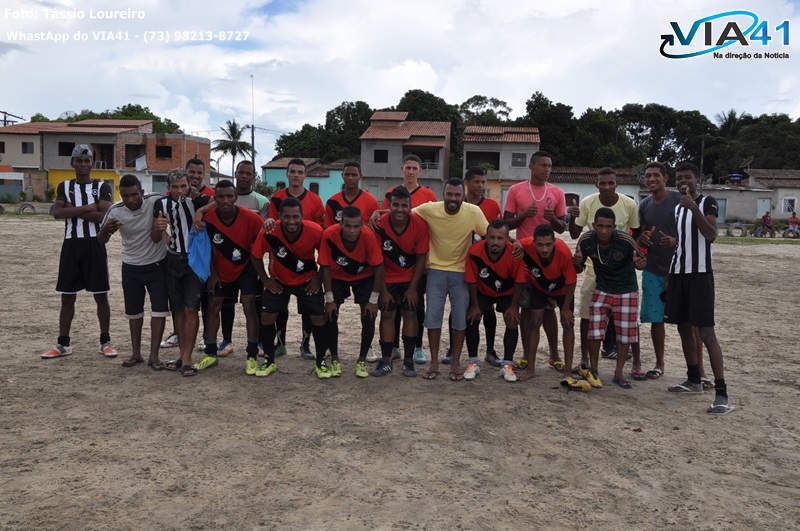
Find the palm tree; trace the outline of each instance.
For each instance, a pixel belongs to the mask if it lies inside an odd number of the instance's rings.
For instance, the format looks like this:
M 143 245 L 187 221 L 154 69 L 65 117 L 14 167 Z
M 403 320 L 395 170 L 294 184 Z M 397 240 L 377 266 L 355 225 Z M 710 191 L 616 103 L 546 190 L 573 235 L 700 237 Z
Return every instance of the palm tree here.
M 742 120 L 751 117 L 746 112 L 738 113 L 735 109 L 731 109 L 715 115 L 715 119 L 718 125 L 718 129 L 720 136 L 727 138 L 736 138 L 743 127 Z
M 234 177 L 235 165 L 235 159 L 238 154 L 253 152 L 252 144 L 241 139 L 248 126 L 241 127 L 235 120 L 226 120 L 226 127 L 219 127 L 225 137 L 226 138 L 213 141 L 214 147 L 211 149 L 216 152 L 220 152 L 224 155 L 230 155 L 232 158 L 232 167 L 231 176 Z

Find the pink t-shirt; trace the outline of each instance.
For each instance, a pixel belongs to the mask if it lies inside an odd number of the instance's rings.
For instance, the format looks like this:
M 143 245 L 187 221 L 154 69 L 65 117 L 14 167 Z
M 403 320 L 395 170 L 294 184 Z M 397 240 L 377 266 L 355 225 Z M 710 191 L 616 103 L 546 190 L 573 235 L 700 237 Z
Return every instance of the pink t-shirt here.
M 549 200 L 555 216 L 560 218 L 566 215 L 566 206 L 564 193 L 562 189 L 550 183 L 546 183 L 546 186 L 532 186 L 528 180 L 511 186 L 508 191 L 504 211 L 513 213 L 515 216 L 526 210 L 537 199 L 541 200 L 537 202 L 538 210 L 535 216 L 526 218 L 516 229 L 516 238 L 532 237 L 534 230 L 538 225 L 549 222 L 544 219 L 544 210 L 547 206 Z

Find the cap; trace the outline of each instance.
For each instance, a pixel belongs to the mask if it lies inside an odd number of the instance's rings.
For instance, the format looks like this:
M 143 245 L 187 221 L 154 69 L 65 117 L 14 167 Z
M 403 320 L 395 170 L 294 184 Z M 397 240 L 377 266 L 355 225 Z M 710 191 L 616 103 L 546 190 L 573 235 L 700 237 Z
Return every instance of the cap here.
M 84 156 L 88 156 L 88 157 L 93 159 L 93 153 L 89 145 L 84 144 L 80 144 L 75 146 L 71 154 L 71 158 L 79 158 Z

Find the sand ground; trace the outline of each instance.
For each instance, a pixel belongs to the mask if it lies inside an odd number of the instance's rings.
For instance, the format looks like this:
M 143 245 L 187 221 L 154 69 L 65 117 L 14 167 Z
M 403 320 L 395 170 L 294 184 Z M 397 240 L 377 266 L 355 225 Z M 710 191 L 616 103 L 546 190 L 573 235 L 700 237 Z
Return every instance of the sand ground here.
M 684 379 L 685 367 L 674 327 L 667 327 L 667 373 L 658 381 L 637 382 L 629 392 L 610 385 L 588 393 L 567 393 L 558 386 L 560 375 L 547 368 L 540 348 L 537 379 L 508 385 L 488 366 L 475 382 L 407 380 L 396 371 L 386 378 L 357 379 L 352 373 L 359 332 L 354 305 L 344 306 L 342 344 L 345 374 L 340 380 L 318 381 L 297 353 L 299 319 L 290 320 L 290 355 L 279 359 L 280 373 L 261 379 L 244 376 L 243 317 L 238 309 L 235 355 L 194 378 L 119 365 L 131 346 L 122 312 L 118 236 L 109 246 L 112 281 L 112 337 L 122 356 L 108 361 L 96 352 L 98 331 L 92 298 L 80 295 L 72 334 L 75 353 L 65 359 L 41 360 L 38 355 L 55 343 L 59 300 L 53 291 L 63 224 L 38 217 L 0 217 L 0 264 L 6 280 L 0 288 L 0 339 L 4 345 L 0 429 L 0 529 L 263 529 L 276 528 L 341 529 L 534 529 L 602 528 L 749 529 L 796 526 L 800 518 L 800 438 L 795 420 L 800 400 L 796 289 L 797 245 L 716 245 L 715 250 L 717 289 L 717 331 L 725 356 L 730 395 L 738 410 L 717 419 L 704 413 L 713 395 L 673 396 L 665 388 Z M 654 360 L 647 328 L 642 342 L 646 369 Z M 612 363 L 602 360 L 600 376 L 610 384 Z

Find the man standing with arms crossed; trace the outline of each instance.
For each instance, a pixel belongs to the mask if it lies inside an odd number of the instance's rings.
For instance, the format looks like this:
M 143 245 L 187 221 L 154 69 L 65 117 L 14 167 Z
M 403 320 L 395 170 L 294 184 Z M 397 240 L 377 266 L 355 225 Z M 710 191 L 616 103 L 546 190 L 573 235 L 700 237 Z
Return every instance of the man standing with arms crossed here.
M 114 204 L 107 212 L 98 235 L 98 241 L 104 245 L 108 243 L 112 234 L 119 231 L 122 238 L 122 284 L 126 317 L 129 322 L 131 338 L 131 356 L 122 363 L 123 367 L 132 367 L 143 362 L 141 348 L 144 313 L 145 293 L 149 294 L 151 306 L 151 339 L 147 365 L 157 372 L 165 368 L 158 358 L 160 344 L 169 310 L 165 270 L 166 246 L 163 240 L 163 233 L 153 234 L 152 210 L 163 196 L 153 193 L 143 194 L 140 181 L 133 175 L 128 174 L 121 177 L 119 187 L 122 201 Z
M 59 322 L 59 335 L 55 347 L 40 355 L 44 360 L 72 354 L 70 330 L 74 316 L 77 293 L 84 290 L 93 294 L 97 307 L 97 314 L 100 327 L 100 343 L 99 352 L 108 358 L 117 357 L 117 351 L 111 346 L 109 333 L 110 311 L 107 294 L 110 290 L 106 249 L 97 239 L 101 223 L 112 202 L 112 191 L 109 185 L 92 178 L 93 153 L 89 145 L 79 144 L 72 150 L 70 165 L 75 169 L 75 178 L 58 184 L 54 207 L 54 219 L 65 219 L 65 239 L 62 247 L 56 291 L 61 294 L 61 306 Z
M 677 324 L 687 366 L 687 380 L 681 384 L 670 387 L 668 391 L 676 393 L 702 393 L 703 389 L 698 362 L 698 356 L 692 326 L 697 327 L 708 352 L 714 374 L 715 400 L 707 410 L 709 414 L 723 415 L 733 410 L 734 406 L 730 404 L 724 375 L 723 356 L 714 328 L 714 280 L 712 268 L 712 242 L 716 239 L 718 206 L 714 197 L 701 195 L 696 189 L 699 170 L 691 163 L 681 163 L 676 168 L 676 184 L 683 195 L 675 211 L 677 227 L 677 241 L 676 250 L 670 266 L 665 305 L 664 322 Z
M 464 279 L 467 255 L 474 233 L 485 236 L 488 223 L 479 207 L 464 202 L 465 191 L 462 179 L 452 178 L 445 182 L 443 193 L 444 201 L 424 204 L 413 209 L 413 213 L 417 214 L 428 223 L 430 237 L 429 266 L 426 291 L 428 303 L 424 324 L 428 331 L 431 354 L 431 364 L 424 378 L 435 379 L 439 372 L 439 351 L 445 302 L 449 296 L 453 325 L 453 354 L 450 377 L 451 381 L 461 381 L 465 375 L 460 369 L 460 359 L 466 328 L 466 314 L 469 303 L 469 291 Z
M 343 209 L 348 206 L 354 206 L 362 212 L 364 222 L 368 222 L 375 211 L 380 208 L 377 199 L 368 192 L 360 189 L 359 184 L 362 178 L 360 162 L 354 161 L 346 161 L 343 166 L 342 177 L 344 183 L 343 190 L 330 197 L 326 203 L 324 220 L 323 224 L 325 228 L 341 223 Z
M 529 167 L 531 174 L 530 180 L 513 185 L 508 191 L 504 214 L 504 218 L 512 229 L 516 229 L 516 238 L 533 237 L 535 228 L 542 223 L 549 224 L 557 234 L 563 233 L 566 228 L 566 205 L 563 190 L 548 182 L 552 168 L 552 160 L 548 152 L 538 151 L 531 156 Z M 543 324 L 550 350 L 549 364 L 563 371 L 563 363 L 558 354 L 558 329 L 554 311 L 545 311 Z M 533 287 L 526 287 L 521 298 L 522 313 L 521 318 L 524 358 L 518 365 L 522 369 L 526 368 L 532 316 L 530 311 L 526 309 Z

